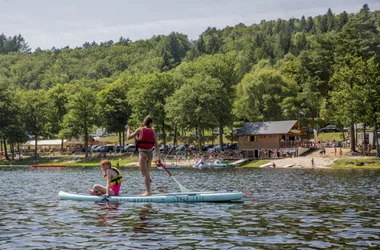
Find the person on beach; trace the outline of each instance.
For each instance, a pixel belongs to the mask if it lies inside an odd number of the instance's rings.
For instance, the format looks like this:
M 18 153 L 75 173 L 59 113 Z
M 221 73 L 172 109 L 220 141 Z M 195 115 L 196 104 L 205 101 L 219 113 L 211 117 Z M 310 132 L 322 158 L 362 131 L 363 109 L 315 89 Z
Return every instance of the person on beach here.
M 157 153 L 157 161 L 161 161 L 161 156 L 156 136 L 152 128 L 153 124 L 153 120 L 150 116 L 146 116 L 143 122 L 143 126 L 139 128 L 131 134 L 130 131 L 130 127 L 126 124 L 127 136 L 129 138 L 136 138 L 136 142 L 139 153 L 139 166 L 142 174 L 144 178 L 144 183 L 146 187 L 146 191 L 140 196 L 150 196 L 151 194 L 150 169 L 153 156 L 153 148 L 154 146 Z
M 91 190 L 89 190 L 90 194 L 93 195 L 102 195 L 106 197 L 111 196 L 118 196 L 120 191 L 121 183 L 124 181 L 120 172 L 117 168 L 111 166 L 111 162 L 108 160 L 102 160 L 100 163 L 101 169 L 106 180 L 107 185 L 106 186 L 98 185 L 100 184 L 95 184 Z
M 312 168 L 315 168 L 315 165 L 314 158 L 312 158 L 311 161 Z

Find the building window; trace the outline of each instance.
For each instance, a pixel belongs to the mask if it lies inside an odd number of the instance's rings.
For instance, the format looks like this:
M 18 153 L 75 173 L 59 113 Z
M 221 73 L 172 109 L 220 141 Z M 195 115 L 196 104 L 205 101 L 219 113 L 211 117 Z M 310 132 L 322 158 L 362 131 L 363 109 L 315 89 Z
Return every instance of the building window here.
M 248 140 L 249 138 L 249 141 L 253 142 L 256 141 L 256 136 L 249 136 Z

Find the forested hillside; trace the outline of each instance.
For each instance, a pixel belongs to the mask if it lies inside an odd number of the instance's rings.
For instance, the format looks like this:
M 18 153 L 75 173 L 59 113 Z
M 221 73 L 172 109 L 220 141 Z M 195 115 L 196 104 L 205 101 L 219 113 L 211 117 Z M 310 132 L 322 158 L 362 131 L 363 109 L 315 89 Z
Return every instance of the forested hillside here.
M 371 11 L 366 4 L 356 14 L 341 13 L 336 15 L 329 9 L 326 14 L 314 17 L 293 18 L 288 20 L 263 21 L 249 26 L 242 24 L 222 29 L 208 28 L 195 41 L 191 41 L 183 34 L 157 35 L 148 40 L 131 41 L 122 37 L 116 42 L 110 41 L 99 43 L 84 42 L 83 47 L 71 48 L 53 48 L 49 50 L 36 49 L 32 52 L 22 35 L 8 37 L 4 34 L 0 35 L 0 137 L 12 145 L 25 141 L 28 134 L 37 137 L 50 135 L 65 138 L 84 136 L 86 144 L 88 135 L 97 127 L 106 127 L 108 131 L 122 133 L 126 123 L 137 126 L 148 113 L 154 118 L 156 130 L 165 134 L 169 131 L 195 130 L 200 135 L 205 130 L 229 128 L 240 125 L 247 121 L 267 121 L 300 118 L 304 127 L 314 128 L 330 123 L 346 126 L 359 122 L 379 123 L 380 105 L 380 11 Z

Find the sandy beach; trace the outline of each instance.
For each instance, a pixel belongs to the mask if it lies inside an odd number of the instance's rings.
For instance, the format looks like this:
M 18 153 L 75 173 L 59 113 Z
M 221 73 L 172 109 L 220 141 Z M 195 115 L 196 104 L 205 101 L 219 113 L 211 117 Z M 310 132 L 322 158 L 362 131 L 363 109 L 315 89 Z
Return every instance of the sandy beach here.
M 321 156 L 318 151 L 314 152 L 313 153 L 306 156 L 303 156 L 290 158 L 274 159 L 270 161 L 276 163 L 276 168 L 281 168 L 286 167 L 292 164 L 294 164 L 293 168 L 294 167 L 303 166 L 303 168 L 312 168 L 312 159 L 314 159 L 314 162 L 315 168 L 332 168 L 329 166 L 333 164 L 333 163 L 336 159 L 345 158 L 345 153 L 349 152 L 349 148 L 343 148 L 342 151 L 342 157 L 339 156 L 339 148 L 337 148 L 337 153 L 335 156 L 334 148 L 325 148 L 326 150 L 326 154 Z

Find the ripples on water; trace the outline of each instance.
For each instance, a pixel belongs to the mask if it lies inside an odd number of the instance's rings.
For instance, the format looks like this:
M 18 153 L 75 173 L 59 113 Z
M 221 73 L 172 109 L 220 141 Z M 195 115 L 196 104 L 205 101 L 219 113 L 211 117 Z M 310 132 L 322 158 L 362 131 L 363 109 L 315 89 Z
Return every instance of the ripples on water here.
M 57 195 L 60 190 L 83 193 L 95 183 L 105 183 L 99 168 L 43 169 L 21 168 L 0 168 L 1 197 L 0 202 L 0 249 L 114 249 L 118 248 L 125 249 L 321 249 L 326 248 L 357 249 L 380 248 L 380 170 L 349 170 L 257 169 L 238 169 L 211 171 L 188 170 L 172 171 L 178 181 L 188 188 L 194 190 L 242 190 L 252 193 L 255 200 L 246 199 L 244 203 L 152 204 L 111 204 L 87 202 L 63 201 L 58 200 Z M 125 181 L 122 188 L 122 194 L 142 193 L 144 189 L 140 172 L 136 169 L 122 169 Z M 179 192 L 178 185 L 162 171 L 152 171 L 152 179 L 168 191 Z M 153 190 L 158 190 L 157 186 L 153 184 Z

